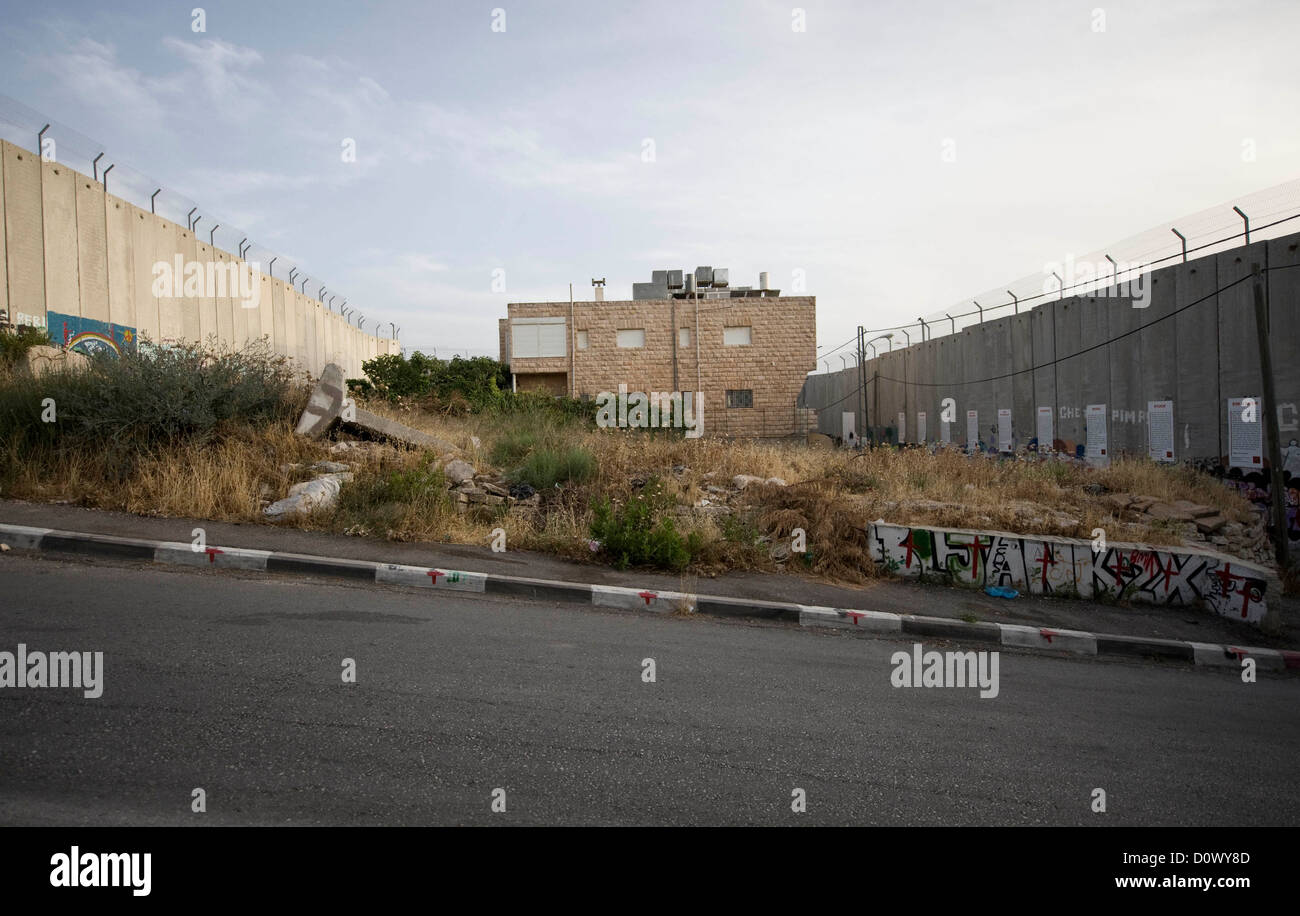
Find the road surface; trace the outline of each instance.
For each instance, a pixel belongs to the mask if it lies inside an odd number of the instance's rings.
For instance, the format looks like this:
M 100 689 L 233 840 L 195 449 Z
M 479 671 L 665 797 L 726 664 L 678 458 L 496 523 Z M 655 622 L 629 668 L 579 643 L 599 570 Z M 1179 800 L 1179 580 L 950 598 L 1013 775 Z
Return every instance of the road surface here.
M 0 824 L 113 825 L 194 824 L 778 824 L 1243 825 L 1300 823 L 1295 761 L 1300 754 L 1300 680 L 1265 674 L 1253 685 L 1223 671 L 1001 652 L 999 696 L 982 700 L 977 689 L 893 687 L 891 655 L 914 643 L 806 630 L 782 624 L 676 617 L 295 579 L 8 555 L 0 556 L 0 651 L 103 651 L 103 695 L 91 700 L 75 689 L 0 687 Z M 1106 813 L 1091 810 L 1095 788 L 1106 790 Z M 344 658 L 355 660 L 356 683 L 343 683 Z M 791 811 L 796 788 L 806 793 L 807 812 Z M 195 788 L 204 790 L 206 813 L 191 811 Z M 645 659 L 654 659 L 655 681 L 643 680 Z

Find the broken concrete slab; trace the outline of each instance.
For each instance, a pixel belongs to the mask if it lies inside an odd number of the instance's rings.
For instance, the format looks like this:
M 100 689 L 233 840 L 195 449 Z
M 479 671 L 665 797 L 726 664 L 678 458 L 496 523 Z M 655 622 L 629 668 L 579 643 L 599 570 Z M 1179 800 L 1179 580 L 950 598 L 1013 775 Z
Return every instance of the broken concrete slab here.
M 382 438 L 394 442 L 413 447 L 434 448 L 447 452 L 457 451 L 455 446 L 428 434 L 391 419 L 382 417 L 367 410 L 357 407 L 349 418 L 342 420 L 343 427 L 356 434 Z
M 312 393 L 295 430 L 296 434 L 318 439 L 331 426 L 342 410 L 345 398 L 345 385 L 343 372 L 337 364 L 329 363 L 325 368 Z

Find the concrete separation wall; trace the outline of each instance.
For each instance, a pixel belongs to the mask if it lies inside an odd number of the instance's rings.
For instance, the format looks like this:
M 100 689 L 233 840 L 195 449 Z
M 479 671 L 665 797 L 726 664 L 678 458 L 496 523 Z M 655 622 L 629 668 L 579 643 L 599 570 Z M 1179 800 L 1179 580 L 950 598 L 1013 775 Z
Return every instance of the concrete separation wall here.
M 0 308 L 7 311 L 11 324 L 45 327 L 54 343 L 82 352 L 122 352 L 145 340 L 157 345 L 211 342 L 237 348 L 264 337 L 273 350 L 315 377 L 330 362 L 338 363 L 349 377 L 361 377 L 363 362 L 378 355 L 400 353 L 399 342 L 362 332 L 316 300 L 295 291 L 284 280 L 263 275 L 256 266 L 207 243 L 207 239 L 104 191 L 102 184 L 57 162 L 42 162 L 37 154 L 0 140 Z M 158 264 L 173 269 L 179 256 L 183 265 L 216 265 L 229 277 L 232 268 L 246 277 L 254 296 L 214 295 L 219 290 L 181 285 L 178 296 L 155 295 Z
M 1087 404 L 1105 404 L 1110 454 L 1147 454 L 1149 401 L 1173 401 L 1176 460 L 1223 459 L 1227 454 L 1227 398 L 1260 396 L 1262 390 L 1251 281 L 1220 289 L 1249 276 L 1255 262 L 1266 270 L 1270 342 L 1282 447 L 1300 436 L 1300 268 L 1300 234 L 1292 234 L 1154 270 L 1147 275 L 1150 299 L 1142 309 L 1113 289 L 1043 303 L 1029 312 L 974 324 L 947 335 L 947 323 L 931 327 L 934 339 L 897 348 L 865 361 L 866 398 L 860 397 L 858 368 L 807 376 L 798 404 L 818 410 L 817 431 L 839 437 L 843 412 L 854 412 L 859 433 L 870 425 L 880 441 L 897 442 L 900 412 L 905 417 L 903 442 L 942 442 L 939 408 L 944 397 L 955 400 L 956 418 L 950 428 L 952 444 L 968 448 L 967 410 L 978 411 L 978 439 L 985 449 L 996 446 L 997 409 L 1010 409 L 1014 447 L 1024 447 L 1037 437 L 1037 408 L 1050 408 L 1055 426 L 1051 442 L 1038 445 L 1082 457 Z M 925 437 L 918 439 L 918 412 L 927 414 Z M 1300 447 L 1294 447 L 1291 465 L 1300 469 Z
M 1267 613 L 1265 597 L 1271 572 L 1223 555 L 1194 550 L 1113 543 L 1098 551 L 1090 541 L 999 532 L 909 526 L 875 522 L 867 530 L 872 558 L 899 576 L 922 579 L 929 576 L 974 587 L 1007 586 L 1036 595 L 1131 601 L 1142 604 L 1205 607 L 1220 615 L 1258 625 Z

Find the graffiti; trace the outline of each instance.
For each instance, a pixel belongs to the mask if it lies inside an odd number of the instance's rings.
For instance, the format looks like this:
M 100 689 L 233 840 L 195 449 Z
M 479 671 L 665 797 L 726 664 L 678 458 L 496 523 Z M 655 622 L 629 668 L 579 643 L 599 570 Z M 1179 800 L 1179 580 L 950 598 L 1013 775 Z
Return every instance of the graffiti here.
M 48 331 L 51 341 L 56 345 L 90 357 L 103 356 L 118 358 L 125 352 L 133 352 L 136 345 L 136 332 L 135 328 L 49 311 L 48 316 Z
M 1173 606 L 1194 606 L 1206 603 L 1200 586 L 1209 560 L 1207 556 L 1113 545 L 1108 550 L 1092 553 L 1092 593 L 1113 595 L 1117 599 L 1135 600 L 1145 603 Z
M 1020 589 L 1034 595 L 1107 599 L 1162 606 L 1207 608 L 1222 616 L 1258 623 L 1266 614 L 1264 570 L 1236 561 L 1228 561 L 1190 550 L 1158 549 L 1132 544 L 1109 544 L 1105 550 L 1094 550 L 1089 542 L 1070 539 L 983 532 L 919 528 L 878 523 L 867 527 L 872 559 L 904 577 L 921 579 L 933 577 L 972 587 L 1004 586 Z

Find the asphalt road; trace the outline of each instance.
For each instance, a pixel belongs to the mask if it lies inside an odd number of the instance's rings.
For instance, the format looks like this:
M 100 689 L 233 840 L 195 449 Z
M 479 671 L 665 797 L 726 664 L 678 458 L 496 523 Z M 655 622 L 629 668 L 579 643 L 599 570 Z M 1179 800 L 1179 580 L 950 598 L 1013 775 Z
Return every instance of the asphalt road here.
M 893 688 L 890 655 L 913 644 L 780 625 L 604 611 L 536 602 L 435 598 L 426 591 L 25 557 L 0 555 L 0 650 L 103 651 L 104 695 L 89 700 L 73 689 L 0 688 L 0 824 L 116 825 L 187 824 L 950 824 L 1213 825 L 1300 824 L 1296 761 L 1300 753 L 1300 680 L 1269 675 L 1250 685 L 1223 671 L 1001 652 L 999 696 L 981 700 L 976 689 Z M 807 813 L 790 811 L 794 788 L 806 791 Z M 207 813 L 190 811 L 195 787 L 205 790 Z M 1094 788 L 1107 792 L 1106 813 L 1090 810 Z M 344 658 L 356 660 L 356 684 L 342 683 Z M 505 789 L 505 813 L 492 812 L 493 791 Z M 656 682 L 642 681 L 646 658 L 655 659 Z

